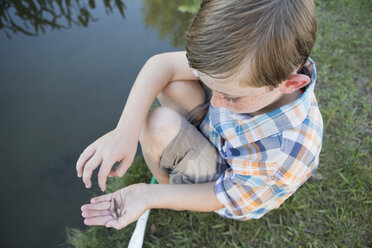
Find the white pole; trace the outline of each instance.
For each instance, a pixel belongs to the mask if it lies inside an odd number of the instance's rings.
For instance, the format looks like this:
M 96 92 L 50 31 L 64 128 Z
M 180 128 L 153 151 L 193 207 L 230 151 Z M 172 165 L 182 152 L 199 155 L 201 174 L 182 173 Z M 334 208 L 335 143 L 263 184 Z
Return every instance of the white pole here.
M 137 221 L 135 229 L 129 242 L 128 248 L 142 248 L 144 237 L 146 226 L 150 210 L 146 210 Z
M 128 245 L 128 248 L 142 248 L 144 237 L 145 231 L 150 210 L 146 210 L 137 221 L 136 226 Z M 158 183 L 155 178 L 156 177 L 152 177 L 150 184 L 156 184 Z

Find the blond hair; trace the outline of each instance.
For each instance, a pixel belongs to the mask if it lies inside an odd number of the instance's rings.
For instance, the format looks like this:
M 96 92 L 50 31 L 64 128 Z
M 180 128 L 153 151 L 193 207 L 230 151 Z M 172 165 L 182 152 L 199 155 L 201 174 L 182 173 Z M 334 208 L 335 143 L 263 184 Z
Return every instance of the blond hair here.
M 289 78 L 293 71 L 304 64 L 308 58 L 316 39 L 317 21 L 313 0 L 203 0 L 199 10 L 186 35 L 186 47 L 188 60 L 191 67 L 211 76 L 222 78 L 227 78 L 238 73 L 242 72 L 246 75 L 246 85 L 257 87 L 268 86 L 272 88 Z

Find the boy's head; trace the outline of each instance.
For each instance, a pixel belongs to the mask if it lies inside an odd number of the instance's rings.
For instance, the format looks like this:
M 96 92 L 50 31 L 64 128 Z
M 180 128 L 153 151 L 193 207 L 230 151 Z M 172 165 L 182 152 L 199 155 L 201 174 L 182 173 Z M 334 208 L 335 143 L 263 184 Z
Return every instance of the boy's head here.
M 189 63 L 191 67 L 213 78 L 224 79 L 240 78 L 239 83 L 240 87 L 262 87 L 267 86 L 271 89 L 275 88 L 290 77 L 292 73 L 301 67 L 307 61 L 316 38 L 317 22 L 313 0 L 203 0 L 199 11 L 190 27 L 186 37 L 186 47 Z

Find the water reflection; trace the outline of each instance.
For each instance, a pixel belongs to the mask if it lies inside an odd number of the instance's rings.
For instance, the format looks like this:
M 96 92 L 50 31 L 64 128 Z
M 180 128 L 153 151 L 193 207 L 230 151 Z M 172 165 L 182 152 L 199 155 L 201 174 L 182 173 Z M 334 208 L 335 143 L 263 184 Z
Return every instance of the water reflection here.
M 185 33 L 189 26 L 191 22 L 194 15 L 188 12 L 183 13 L 179 11 L 179 7 L 185 5 L 189 5 L 191 0 L 181 0 L 177 1 L 171 0 L 143 0 L 143 6 L 142 10 L 144 13 L 144 21 L 147 28 L 153 28 L 157 30 L 160 38 L 163 39 L 170 39 L 172 44 L 177 47 L 184 45 L 185 41 Z
M 6 33 L 14 39 L 0 38 L 0 138 L 0 156 L 2 160 L 2 169 L 0 177 L 3 198 L 8 203 L 0 205 L 0 218 L 3 224 L 0 230 L 0 247 L 55 247 L 64 240 L 66 226 L 85 229 L 81 216 L 80 205 L 89 201 L 91 194 L 83 186 L 81 179 L 76 177 L 74 165 L 81 151 L 98 137 L 115 127 L 132 84 L 146 59 L 157 53 L 178 50 L 167 40 L 159 42 L 157 32 L 144 31 L 143 17 L 147 20 L 146 26 L 151 29 L 155 28 L 163 38 L 170 37 L 174 44 L 181 45 L 188 22 L 189 14 L 185 15 L 178 11 L 174 1 L 84 0 L 0 0 L 0 36 Z M 93 184 L 97 184 L 96 175 Z
M 44 33 L 48 30 L 63 29 L 67 29 L 73 26 L 87 27 L 90 23 L 98 20 L 91 12 L 96 9 L 96 0 L 31 0 L 0 0 L 0 28 L 6 35 L 9 39 L 14 35 L 20 33 L 30 36 L 37 36 Z M 171 0 L 143 0 L 143 6 L 144 20 L 146 28 L 157 30 L 161 40 L 170 39 L 173 46 L 183 46 L 185 33 L 194 15 L 188 11 L 180 11 L 180 6 L 184 6 L 189 7 L 191 0 L 181 0 L 177 1 Z M 102 0 L 105 10 L 108 15 L 112 13 L 117 9 L 122 17 L 125 18 L 125 14 L 126 6 L 123 0 Z
M 22 1 L 18 0 L 0 0 L 0 27 L 5 33 L 8 38 L 11 38 L 11 34 L 15 34 L 20 33 L 31 36 L 37 36 L 41 33 L 45 33 L 47 28 L 53 29 L 65 29 L 69 28 L 73 25 L 87 27 L 90 22 L 98 20 L 89 12 L 96 8 L 96 1 L 94 0 L 85 1 L 77 0 L 26 0 Z M 118 9 L 122 17 L 125 18 L 124 10 L 126 9 L 125 3 L 121 0 L 103 0 L 107 15 L 113 13 L 114 9 Z

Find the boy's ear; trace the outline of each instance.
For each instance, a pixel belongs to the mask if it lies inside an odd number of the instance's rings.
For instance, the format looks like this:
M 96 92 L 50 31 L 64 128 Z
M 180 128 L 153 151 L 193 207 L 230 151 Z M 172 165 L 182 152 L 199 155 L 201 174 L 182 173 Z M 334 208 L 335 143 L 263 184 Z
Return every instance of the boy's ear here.
M 310 83 L 310 79 L 307 75 L 301 74 L 292 74 L 291 77 L 279 85 L 279 90 L 284 94 L 289 94 L 305 86 Z

